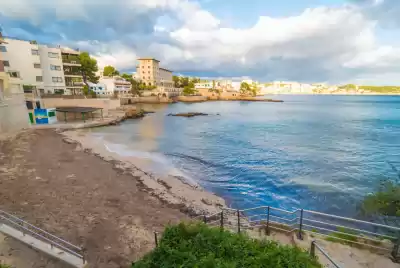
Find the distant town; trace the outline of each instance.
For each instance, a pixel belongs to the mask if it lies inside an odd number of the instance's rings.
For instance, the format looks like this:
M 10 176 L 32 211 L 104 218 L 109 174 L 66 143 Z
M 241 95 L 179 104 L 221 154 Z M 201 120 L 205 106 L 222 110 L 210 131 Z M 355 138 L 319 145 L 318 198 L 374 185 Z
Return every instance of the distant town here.
M 180 75 L 174 75 L 172 71 L 161 65 L 159 60 L 152 58 L 138 58 L 136 64 L 136 72 L 132 74 L 121 73 L 112 66 L 106 66 L 103 70 L 98 69 L 96 60 L 87 53 L 59 46 L 42 45 L 34 41 L 21 40 L 14 38 L 4 37 L 0 49 L 0 65 L 8 77 L 10 91 L 17 92 L 22 90 L 26 94 L 33 93 L 28 101 L 30 106 L 35 106 L 36 100 L 39 96 L 56 95 L 84 95 L 101 98 L 132 96 L 155 96 L 168 98 L 183 95 L 193 95 L 209 97 L 218 96 L 234 97 L 238 95 L 248 95 L 252 96 L 273 94 L 400 94 L 400 87 L 388 86 L 338 85 L 331 85 L 320 83 L 302 83 L 291 81 L 280 81 L 262 82 L 249 79 L 240 81 L 228 79 L 205 79 L 194 77 L 187 77 Z M 0 86 L 0 98 L 3 90 Z

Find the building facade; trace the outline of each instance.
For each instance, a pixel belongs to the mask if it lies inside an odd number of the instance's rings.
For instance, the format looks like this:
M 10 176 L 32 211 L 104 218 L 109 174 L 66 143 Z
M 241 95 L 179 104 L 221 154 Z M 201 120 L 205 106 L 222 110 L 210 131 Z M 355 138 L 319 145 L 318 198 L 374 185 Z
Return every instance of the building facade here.
M 22 84 L 24 90 L 38 89 L 41 94 L 82 94 L 83 84 L 82 74 L 80 72 L 79 52 L 74 50 L 57 46 L 38 45 L 35 41 L 29 41 L 11 38 L 4 38 L 5 42 L 0 49 L 0 52 L 3 59 L 3 64 L 8 75 L 11 81 L 15 80 Z
M 99 89 L 95 91 L 97 95 L 102 96 L 111 96 L 118 95 L 118 96 L 131 94 L 131 82 L 130 82 L 119 76 L 107 77 L 102 76 L 99 80 L 99 83 L 96 85 L 104 85 L 104 91 Z
M 174 83 L 172 78 L 173 76 L 173 72 L 167 69 L 161 68 L 159 64 L 161 62 L 152 58 L 138 58 L 139 63 L 135 77 L 138 77 L 141 82 L 142 82 L 147 86 L 152 87 L 156 87 L 156 89 L 152 91 L 152 93 L 161 96 L 175 96 L 180 94 L 180 89 L 174 87 Z

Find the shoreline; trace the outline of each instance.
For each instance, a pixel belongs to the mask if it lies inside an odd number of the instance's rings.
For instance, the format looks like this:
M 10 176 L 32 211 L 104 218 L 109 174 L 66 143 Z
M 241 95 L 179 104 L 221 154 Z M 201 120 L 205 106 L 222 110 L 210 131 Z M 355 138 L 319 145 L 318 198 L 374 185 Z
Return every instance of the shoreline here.
M 108 150 L 106 145 L 90 137 L 90 133 L 80 130 L 71 130 L 60 133 L 63 137 L 63 141 L 70 144 L 75 144 L 78 150 L 84 151 L 102 159 L 102 160 L 113 164 L 114 168 L 124 173 L 129 174 L 135 179 L 140 182 L 147 192 L 156 197 L 161 201 L 174 208 L 178 208 L 182 212 L 192 217 L 208 214 L 208 215 L 220 212 L 222 207 L 227 207 L 224 199 L 204 189 L 196 183 L 191 183 L 183 177 L 165 174 L 167 175 L 160 176 L 153 171 L 147 168 L 134 157 L 123 156 Z

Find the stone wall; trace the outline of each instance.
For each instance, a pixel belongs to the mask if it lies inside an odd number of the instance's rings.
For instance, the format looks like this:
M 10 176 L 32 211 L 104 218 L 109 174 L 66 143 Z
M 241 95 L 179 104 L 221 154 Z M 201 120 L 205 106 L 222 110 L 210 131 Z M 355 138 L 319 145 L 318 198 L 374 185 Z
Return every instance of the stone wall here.
M 177 99 L 178 101 L 187 102 L 200 102 L 207 101 L 207 97 L 205 96 L 178 96 Z
M 148 96 L 144 96 L 146 97 L 129 97 L 121 98 L 120 101 L 121 105 L 124 105 L 138 103 L 172 103 L 173 101 L 167 97 Z

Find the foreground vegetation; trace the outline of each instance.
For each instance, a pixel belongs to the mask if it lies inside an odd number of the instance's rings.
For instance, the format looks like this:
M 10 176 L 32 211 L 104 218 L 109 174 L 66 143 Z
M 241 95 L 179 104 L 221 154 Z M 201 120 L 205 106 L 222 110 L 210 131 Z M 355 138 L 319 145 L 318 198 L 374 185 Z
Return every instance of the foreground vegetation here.
M 167 227 L 157 248 L 147 255 L 140 261 L 132 265 L 133 268 L 180 267 L 219 267 L 223 268 L 238 267 L 265 267 L 284 268 L 288 267 L 295 268 L 311 268 L 322 267 L 315 258 L 310 257 L 308 253 L 298 248 L 288 246 L 284 246 L 272 241 L 267 241 L 253 240 L 242 234 L 238 235 L 227 231 L 222 231 L 218 228 L 212 228 L 200 223 L 198 224 L 185 224 L 181 223 L 180 225 Z

